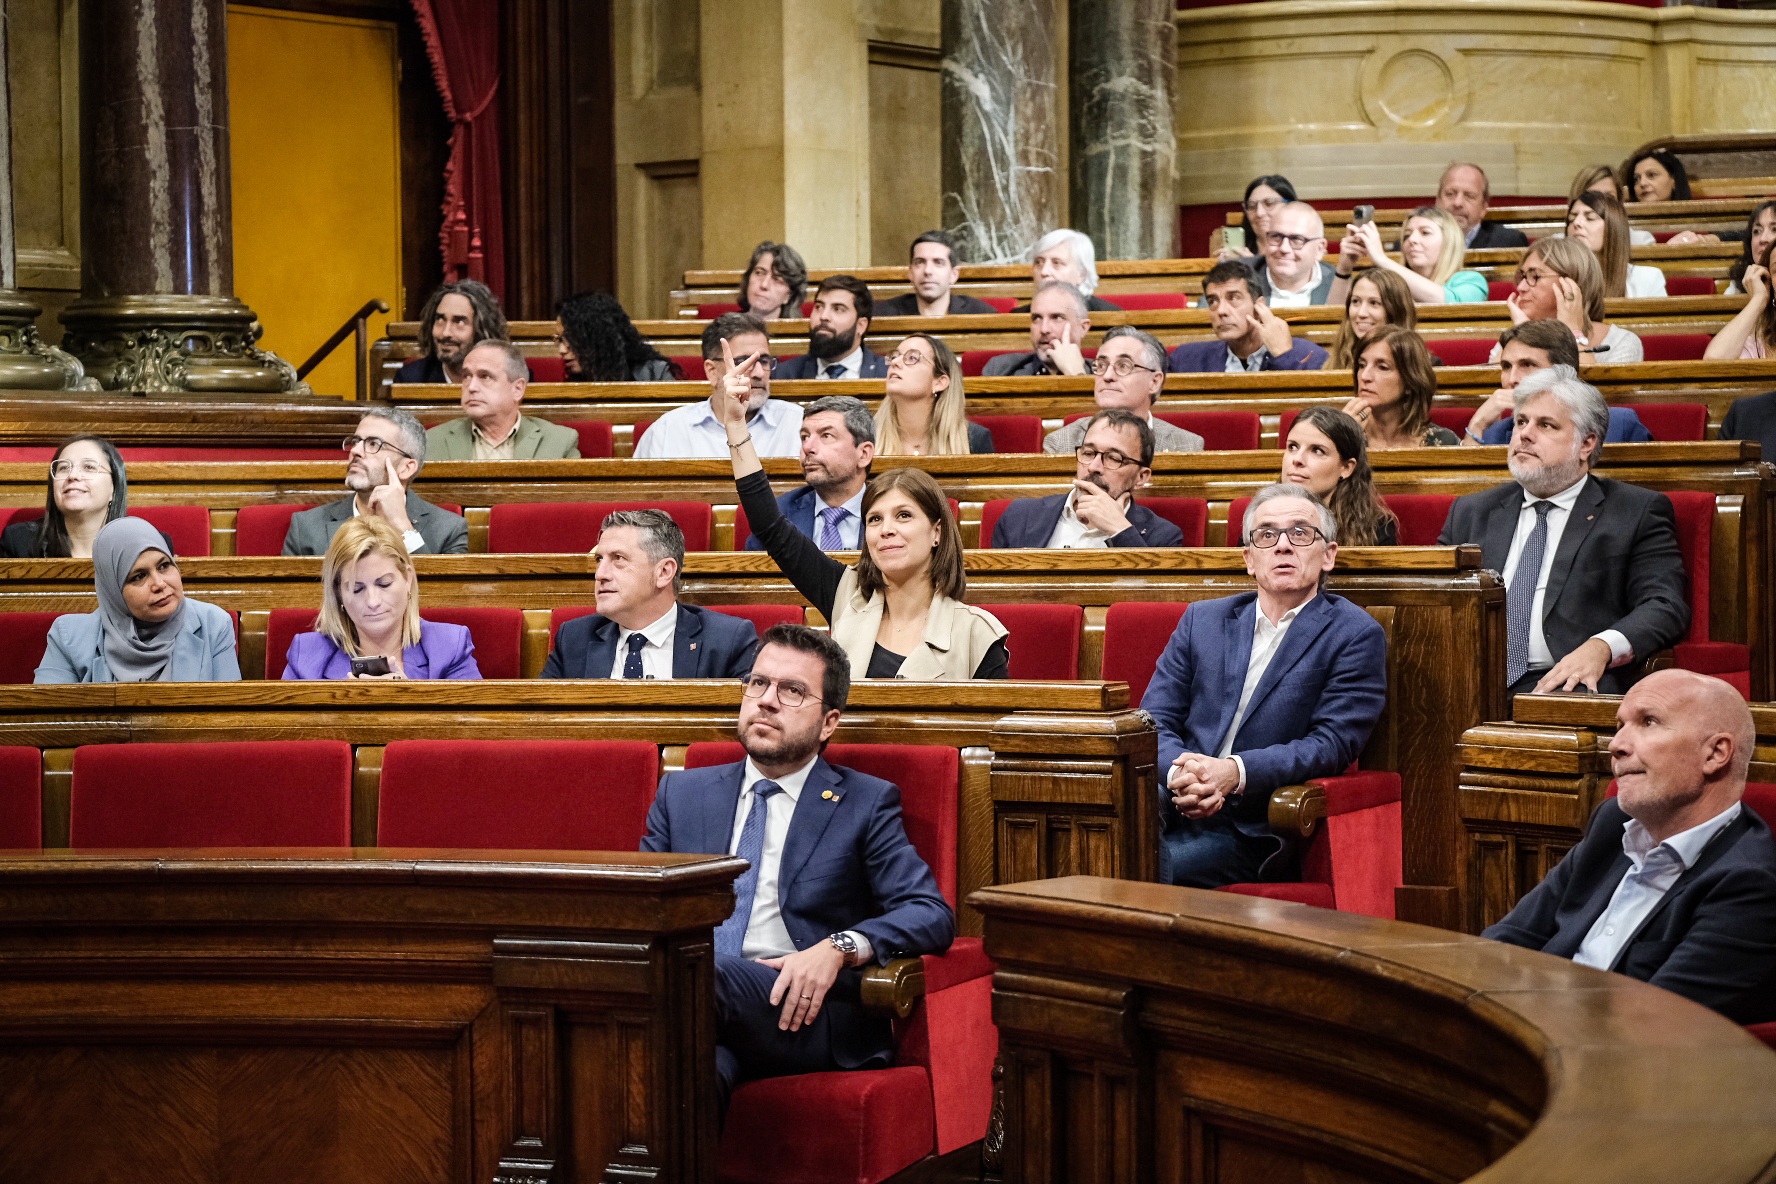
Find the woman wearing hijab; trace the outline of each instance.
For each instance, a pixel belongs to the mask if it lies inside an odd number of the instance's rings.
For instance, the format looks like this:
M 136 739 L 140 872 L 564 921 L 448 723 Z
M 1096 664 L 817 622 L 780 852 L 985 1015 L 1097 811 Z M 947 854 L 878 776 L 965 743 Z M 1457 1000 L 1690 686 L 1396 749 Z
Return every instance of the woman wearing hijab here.
M 185 597 L 178 567 L 159 531 L 142 519 L 122 517 L 105 524 L 93 542 L 97 613 L 61 615 L 52 625 L 43 661 L 35 672 L 35 683 L 239 681 L 240 677 L 232 619 L 223 609 Z

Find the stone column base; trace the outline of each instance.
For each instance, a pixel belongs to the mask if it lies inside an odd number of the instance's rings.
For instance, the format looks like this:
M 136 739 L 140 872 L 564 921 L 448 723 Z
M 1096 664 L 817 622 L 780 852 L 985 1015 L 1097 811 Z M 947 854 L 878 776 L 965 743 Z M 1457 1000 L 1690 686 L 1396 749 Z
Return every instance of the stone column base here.
M 97 382 L 87 377 L 80 362 L 69 354 L 42 341 L 36 329 L 36 321 L 43 311 L 35 302 L 13 290 L 0 289 L 0 390 L 98 390 Z
M 254 347 L 262 332 L 251 309 L 234 297 L 183 295 L 81 297 L 60 315 L 65 328 L 64 347 L 76 356 L 104 389 L 162 393 L 193 392 L 278 392 L 303 395 L 311 393 L 287 361 Z

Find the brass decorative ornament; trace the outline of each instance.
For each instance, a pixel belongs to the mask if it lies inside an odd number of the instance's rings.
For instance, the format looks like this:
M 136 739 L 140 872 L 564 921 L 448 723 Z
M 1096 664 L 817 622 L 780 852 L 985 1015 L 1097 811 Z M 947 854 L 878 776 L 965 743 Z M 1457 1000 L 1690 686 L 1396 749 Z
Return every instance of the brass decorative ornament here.
M 154 295 L 146 296 L 82 297 L 60 315 L 65 328 L 64 347 L 76 356 L 103 389 L 161 393 L 198 392 L 263 392 L 305 395 L 312 393 L 289 362 L 255 346 L 263 332 L 250 308 L 237 298 L 193 295 Z

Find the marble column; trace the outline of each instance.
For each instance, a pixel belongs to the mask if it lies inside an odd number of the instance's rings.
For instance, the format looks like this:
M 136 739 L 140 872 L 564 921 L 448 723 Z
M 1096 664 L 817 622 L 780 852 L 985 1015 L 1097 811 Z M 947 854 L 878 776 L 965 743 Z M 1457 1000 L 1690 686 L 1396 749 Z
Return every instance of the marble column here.
M 82 232 L 82 296 L 62 314 L 66 346 L 106 388 L 162 392 L 208 390 L 259 391 L 306 390 L 287 362 L 253 347 L 261 332 L 251 309 L 233 296 L 225 0 L 81 0 Z
M 1022 262 L 1035 239 L 1058 224 L 1060 209 L 1057 16 L 1057 0 L 943 0 L 942 34 L 943 224 L 957 235 L 963 258 L 970 263 Z
M 1100 259 L 1161 258 L 1171 256 L 1177 210 L 1174 188 L 1175 143 L 1173 117 L 1177 41 L 1175 0 L 1069 0 L 1069 93 L 1070 201 L 1073 225 L 1091 236 Z

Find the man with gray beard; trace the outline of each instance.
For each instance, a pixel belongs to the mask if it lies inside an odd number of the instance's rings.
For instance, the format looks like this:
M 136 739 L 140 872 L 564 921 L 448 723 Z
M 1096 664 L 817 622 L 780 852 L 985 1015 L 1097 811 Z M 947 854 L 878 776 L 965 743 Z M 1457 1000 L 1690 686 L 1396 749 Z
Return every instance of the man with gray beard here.
M 1565 691 L 1581 686 L 1613 695 L 1626 692 L 1643 660 L 1683 639 L 1691 619 L 1672 503 L 1664 494 L 1591 474 L 1608 428 L 1608 408 L 1598 390 L 1580 380 L 1570 366 L 1558 365 L 1527 378 L 1514 389 L 1514 428 L 1508 463 L 1515 482 L 1456 500 L 1439 539 L 1440 545 L 1480 545 L 1484 566 L 1500 573 L 1507 587 L 1507 679 L 1511 694 Z

